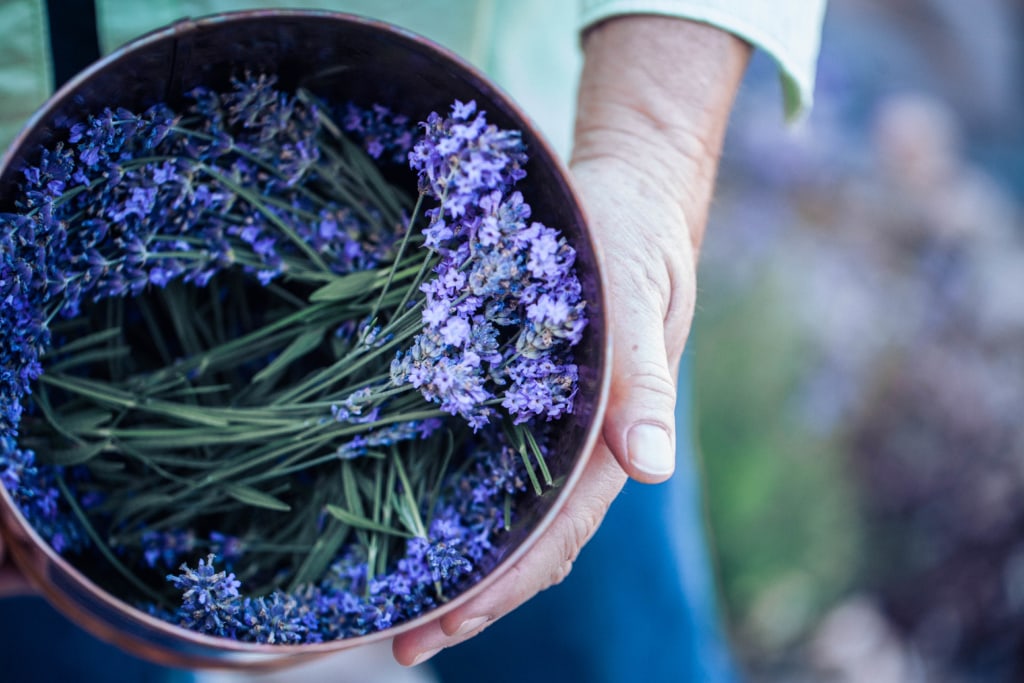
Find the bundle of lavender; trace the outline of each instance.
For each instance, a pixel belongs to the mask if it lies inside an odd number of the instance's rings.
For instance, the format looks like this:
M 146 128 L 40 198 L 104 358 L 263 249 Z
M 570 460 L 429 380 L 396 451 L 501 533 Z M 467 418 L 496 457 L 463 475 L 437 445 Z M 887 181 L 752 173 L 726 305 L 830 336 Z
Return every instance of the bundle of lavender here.
M 243 641 L 290 644 L 349 637 L 388 628 L 449 600 L 485 575 L 497 563 L 496 540 L 514 525 L 520 502 L 558 483 L 546 466 L 550 425 L 572 410 L 578 375 L 572 352 L 586 325 L 585 305 L 574 269 L 575 252 L 557 230 L 536 222 L 515 184 L 524 176 L 525 150 L 518 132 L 498 129 L 471 103 L 455 102 L 447 116 L 432 113 L 419 125 L 380 106 L 329 106 L 303 91 L 282 93 L 272 76 L 245 77 L 225 92 L 196 88 L 182 112 L 158 104 L 140 114 L 119 109 L 67 124 L 66 141 L 38 151 L 38 164 L 24 168 L 17 213 L 0 214 L 0 479 L 26 519 L 49 544 L 107 591 L 185 628 Z

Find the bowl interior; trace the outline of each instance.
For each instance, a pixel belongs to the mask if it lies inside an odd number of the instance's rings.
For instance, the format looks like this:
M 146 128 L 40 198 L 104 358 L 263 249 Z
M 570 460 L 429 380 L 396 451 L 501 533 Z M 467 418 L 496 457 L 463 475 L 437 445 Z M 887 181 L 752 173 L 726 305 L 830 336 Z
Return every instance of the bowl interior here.
M 563 166 L 520 110 L 481 74 L 447 51 L 419 37 L 376 22 L 333 13 L 278 11 L 259 11 L 222 15 L 179 23 L 146 36 L 118 50 L 68 83 L 34 116 L 0 163 L 0 210 L 11 211 L 22 164 L 33 162 L 39 148 L 65 136 L 61 123 L 69 119 L 80 120 L 107 107 L 123 107 L 138 111 L 157 102 L 181 105 L 184 93 L 199 85 L 216 89 L 227 88 L 231 78 L 248 72 L 276 74 L 285 91 L 303 86 L 329 102 L 381 103 L 420 121 L 431 111 L 447 111 L 453 100 L 475 100 L 493 124 L 521 130 L 530 155 L 527 178 L 518 185 L 532 206 L 534 219 L 561 229 L 577 250 L 577 267 L 588 305 L 589 328 L 575 354 L 581 376 L 573 414 L 563 419 L 555 431 L 550 464 L 555 473 L 566 477 L 566 485 L 528 503 L 522 513 L 523 523 L 507 536 L 500 551 L 504 558 L 494 573 L 441 609 L 447 609 L 479 591 L 515 559 L 547 524 L 575 481 L 596 438 L 607 389 L 606 319 L 597 255 Z M 92 585 L 28 529 L 18 514 L 6 511 L 3 518 L 9 533 L 32 541 L 11 544 L 27 570 L 50 586 L 51 599 L 102 636 L 115 639 L 133 631 L 127 644 L 150 658 L 195 663 L 224 650 L 286 650 L 294 648 L 244 644 L 188 633 L 98 594 Z M 353 640 L 366 642 L 378 635 L 388 637 L 419 621 Z M 339 642 L 322 646 L 330 649 L 355 644 Z

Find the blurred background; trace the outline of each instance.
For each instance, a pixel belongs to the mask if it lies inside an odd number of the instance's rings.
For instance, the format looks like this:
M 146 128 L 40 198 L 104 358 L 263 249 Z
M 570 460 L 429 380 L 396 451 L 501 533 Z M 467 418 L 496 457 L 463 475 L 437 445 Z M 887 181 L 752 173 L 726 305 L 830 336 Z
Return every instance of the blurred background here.
M 735 111 L 702 260 L 700 307 L 694 341 L 697 419 L 717 566 L 731 638 L 751 681 L 950 682 L 1024 681 L 1024 86 L 1024 6 L 1011 0 L 831 0 L 825 28 L 815 107 L 804 123 L 784 135 L 773 64 L 756 60 Z

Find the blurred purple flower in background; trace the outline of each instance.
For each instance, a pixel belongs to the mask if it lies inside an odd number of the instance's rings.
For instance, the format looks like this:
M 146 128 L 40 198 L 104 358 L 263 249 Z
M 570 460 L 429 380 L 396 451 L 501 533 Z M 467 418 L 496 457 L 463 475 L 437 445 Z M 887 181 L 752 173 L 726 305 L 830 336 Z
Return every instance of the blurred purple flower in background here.
M 1024 373 L 1024 142 L 1020 47 L 1022 8 L 1004 1 L 969 6 L 942 0 L 913 0 L 892 5 L 860 0 L 837 0 L 830 5 L 814 112 L 800 128 L 784 136 L 777 91 L 754 84 L 737 103 L 702 267 L 704 299 L 696 334 L 700 423 L 725 594 L 742 658 L 757 681 L 1016 681 L 1024 677 Z M 768 75 L 772 65 L 755 64 L 753 70 Z

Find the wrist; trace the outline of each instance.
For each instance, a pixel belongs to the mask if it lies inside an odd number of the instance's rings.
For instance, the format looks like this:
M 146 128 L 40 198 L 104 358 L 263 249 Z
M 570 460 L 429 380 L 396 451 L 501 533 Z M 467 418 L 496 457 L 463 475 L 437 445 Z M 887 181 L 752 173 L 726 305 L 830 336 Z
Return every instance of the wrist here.
M 646 176 L 653 187 L 681 206 L 686 216 L 695 246 L 699 244 L 729 113 L 750 54 L 750 46 L 730 34 L 710 26 L 679 19 L 641 15 L 629 15 L 605 21 L 589 29 L 584 37 L 585 63 L 581 79 L 573 161 L 578 164 L 609 157 L 630 165 Z

